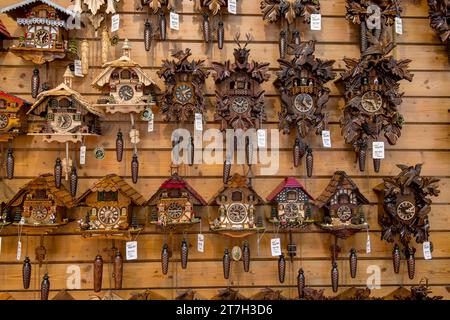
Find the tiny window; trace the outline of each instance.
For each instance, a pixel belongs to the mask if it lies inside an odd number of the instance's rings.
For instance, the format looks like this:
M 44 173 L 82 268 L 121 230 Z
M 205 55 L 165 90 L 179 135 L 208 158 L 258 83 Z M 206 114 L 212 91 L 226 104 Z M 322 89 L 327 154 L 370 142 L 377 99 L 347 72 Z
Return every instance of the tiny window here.
M 131 74 L 129 70 L 123 70 L 120 75 L 121 79 L 129 79 L 131 78 Z
M 98 192 L 98 201 L 117 201 L 118 197 L 118 193 L 116 192 Z
M 119 79 L 119 73 L 117 72 L 113 72 L 111 76 L 112 79 L 115 80 Z
M 5 100 L 1 99 L 0 100 L 0 109 L 5 109 L 7 106 L 7 104 Z
M 238 81 L 237 84 L 237 89 L 245 89 L 246 87 L 246 83 L 241 81 Z
M 44 189 L 36 189 L 34 193 L 35 199 L 45 199 L 47 198 L 46 194 L 46 190 Z
M 169 191 L 169 197 L 172 198 L 179 198 L 180 196 L 180 191 L 177 189 L 173 189 Z
M 235 88 L 235 83 L 236 82 L 232 81 L 230 83 L 230 89 L 234 90 Z
M 40 10 L 38 14 L 40 18 L 47 18 L 47 10 Z
M 349 202 L 349 196 L 346 194 L 340 194 L 338 198 L 338 203 L 341 204 L 348 204 Z
M 68 99 L 64 98 L 59 101 L 59 107 L 62 108 L 69 108 L 71 105 L 71 101 Z
M 288 191 L 287 195 L 287 199 L 290 200 L 297 200 L 297 192 L 293 190 L 289 191 Z
M 232 194 L 232 201 L 242 201 L 242 193 L 239 191 L 234 191 Z

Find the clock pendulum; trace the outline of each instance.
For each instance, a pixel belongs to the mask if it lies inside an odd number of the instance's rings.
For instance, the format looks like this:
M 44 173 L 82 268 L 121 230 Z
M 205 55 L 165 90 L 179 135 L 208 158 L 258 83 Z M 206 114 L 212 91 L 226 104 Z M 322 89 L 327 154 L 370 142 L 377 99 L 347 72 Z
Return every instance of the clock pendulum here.
M 306 285 L 305 277 L 303 269 L 299 269 L 297 279 L 297 287 L 299 298 L 300 299 L 304 298 L 304 289 Z
M 94 261 L 93 276 L 94 288 L 94 292 L 99 292 L 102 290 L 103 270 L 103 259 L 101 255 L 97 254 Z

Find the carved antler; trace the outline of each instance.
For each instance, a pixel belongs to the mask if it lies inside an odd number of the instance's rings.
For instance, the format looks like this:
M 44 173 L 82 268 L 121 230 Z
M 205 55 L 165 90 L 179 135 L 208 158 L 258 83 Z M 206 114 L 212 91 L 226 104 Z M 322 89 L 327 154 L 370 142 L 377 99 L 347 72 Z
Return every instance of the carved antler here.
M 234 37 L 234 40 L 237 45 L 238 45 L 239 49 L 241 49 L 240 38 L 240 32 L 237 32 Z
M 250 42 L 251 40 L 252 42 L 252 37 L 250 33 L 246 33 L 246 40 L 244 48 L 248 47 L 247 46 Z

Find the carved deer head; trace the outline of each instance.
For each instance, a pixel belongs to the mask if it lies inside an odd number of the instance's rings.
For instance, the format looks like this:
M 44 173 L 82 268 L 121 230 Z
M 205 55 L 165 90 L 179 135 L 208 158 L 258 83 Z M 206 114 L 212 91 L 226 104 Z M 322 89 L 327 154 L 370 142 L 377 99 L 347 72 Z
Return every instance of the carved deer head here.
M 250 50 L 246 48 L 249 43 L 251 40 L 251 35 L 247 33 L 246 38 L 245 44 L 242 48 L 240 41 L 240 34 L 239 32 L 235 35 L 234 40 L 238 46 L 238 48 L 234 49 L 234 55 L 235 59 L 239 64 L 243 65 L 247 63 Z

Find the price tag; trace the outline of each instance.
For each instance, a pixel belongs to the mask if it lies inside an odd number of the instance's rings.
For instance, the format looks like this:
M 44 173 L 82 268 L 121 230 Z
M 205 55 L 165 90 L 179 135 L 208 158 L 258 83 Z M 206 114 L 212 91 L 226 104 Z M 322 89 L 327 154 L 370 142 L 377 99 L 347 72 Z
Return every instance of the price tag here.
M 371 252 L 371 245 L 369 232 L 367 230 L 367 234 L 366 249 L 366 254 L 370 254 Z
M 197 241 L 198 239 L 197 244 L 197 251 L 200 252 L 204 252 L 204 235 L 202 234 L 198 234 Z
M 402 19 L 400 17 L 396 17 L 395 20 L 395 32 L 398 34 L 402 35 L 403 33 Z
M 114 32 L 119 30 L 120 24 L 120 15 L 118 14 L 116 14 L 112 16 L 111 21 L 111 32 Z
M 423 249 L 424 259 L 427 260 L 431 260 L 432 258 L 431 249 L 431 245 L 429 241 L 425 241 L 427 242 L 423 242 Z
M 203 115 L 200 113 L 195 113 L 195 130 L 198 131 L 202 131 L 203 129 Z
M 0 236 L 0 255 L 1 253 L 2 243 L 2 239 Z
M 228 12 L 232 14 L 237 14 L 237 5 L 236 0 L 228 0 Z
M 78 60 L 74 60 L 74 72 L 75 76 L 80 77 L 84 77 L 83 73 L 82 72 L 82 67 L 81 60 L 77 59 Z
M 86 161 L 86 146 L 84 145 L 83 144 L 80 148 L 80 165 L 85 165 Z
M 257 132 L 257 144 L 259 148 L 265 148 L 266 146 L 266 130 L 264 129 L 258 129 Z
M 149 132 L 153 132 L 154 130 L 154 122 L 153 117 L 148 121 L 148 125 L 147 130 Z
M 137 255 L 137 241 L 130 241 L 126 242 L 126 259 L 129 260 L 136 260 L 138 256 Z
M 373 153 L 372 158 L 375 159 L 384 159 L 385 155 L 384 154 L 384 142 L 376 141 L 374 142 L 373 143 Z
M 282 254 L 281 249 L 281 243 L 280 238 L 274 238 L 272 239 L 271 240 L 271 255 L 274 256 L 280 256 Z
M 179 14 L 178 14 L 174 12 L 170 12 L 170 29 L 177 30 L 179 30 Z
M 322 133 L 322 138 L 323 146 L 326 148 L 331 148 L 331 135 L 329 130 L 323 130 Z
M 311 14 L 311 23 L 310 21 L 311 30 L 317 31 L 321 30 L 321 14 Z
M 21 260 L 21 255 L 22 245 L 20 240 L 19 239 L 17 246 L 17 251 L 16 260 L 19 261 Z

